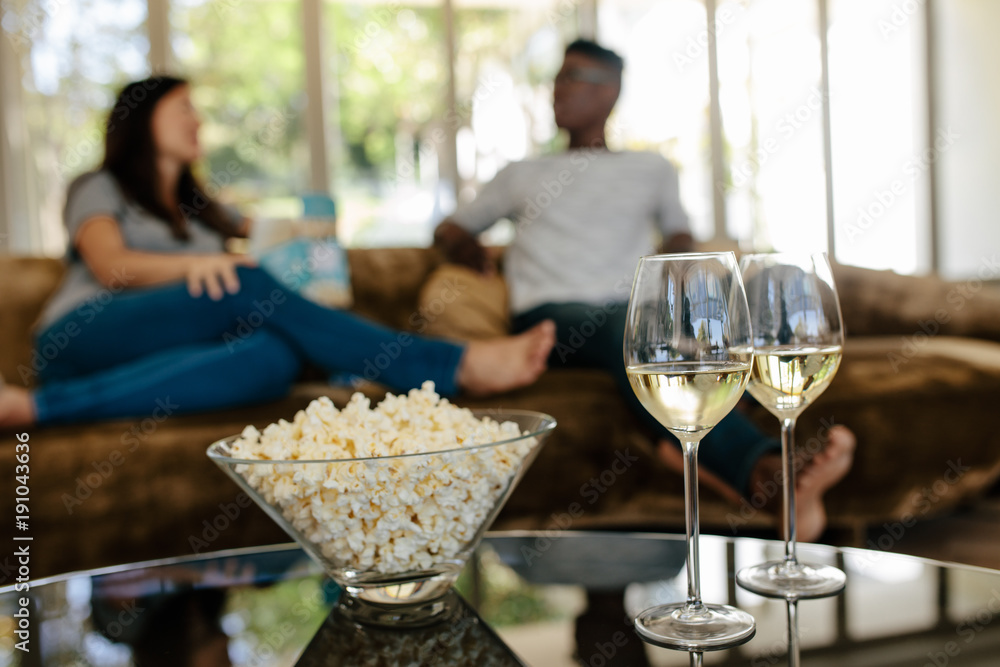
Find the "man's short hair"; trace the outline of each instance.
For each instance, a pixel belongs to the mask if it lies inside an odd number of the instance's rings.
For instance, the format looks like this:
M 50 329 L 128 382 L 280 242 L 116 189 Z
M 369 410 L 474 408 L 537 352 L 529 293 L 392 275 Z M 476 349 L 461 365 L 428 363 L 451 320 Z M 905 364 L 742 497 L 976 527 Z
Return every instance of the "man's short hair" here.
M 566 47 L 565 54 L 574 53 L 582 54 L 611 68 L 620 76 L 624 67 L 624 61 L 622 57 L 612 50 L 603 47 L 593 41 L 584 39 L 577 39 L 571 43 Z

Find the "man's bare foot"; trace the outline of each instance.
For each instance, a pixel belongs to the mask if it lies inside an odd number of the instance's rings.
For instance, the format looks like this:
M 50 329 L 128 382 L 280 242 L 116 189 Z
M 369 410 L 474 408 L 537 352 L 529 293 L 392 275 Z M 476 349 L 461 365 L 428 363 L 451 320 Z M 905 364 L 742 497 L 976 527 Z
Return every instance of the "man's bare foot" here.
M 0 432 L 33 424 L 35 422 L 34 405 L 29 391 L 20 387 L 14 387 L 4 384 L 0 377 Z
M 830 428 L 824 448 L 808 459 L 799 460 L 796 469 L 796 524 L 797 542 L 814 542 L 825 530 L 827 519 L 823 498 L 824 494 L 847 474 L 852 465 L 856 441 L 854 434 L 845 426 L 837 425 Z M 751 474 L 750 497 L 757 508 L 757 497 L 763 497 L 763 507 L 778 516 L 782 516 L 782 463 L 780 454 L 762 456 Z
M 846 427 L 839 425 L 830 428 L 825 447 L 813 456 L 796 474 L 796 532 L 799 541 L 812 542 L 819 538 L 826 526 L 827 519 L 823 497 L 824 493 L 841 480 L 849 471 L 853 462 L 856 440 L 854 434 Z
M 460 387 L 470 394 L 480 396 L 493 394 L 528 385 L 534 382 L 545 369 L 548 356 L 555 343 L 556 324 L 550 320 L 545 320 L 523 333 L 513 336 L 483 341 L 473 341 L 468 344 L 459 367 L 457 380 Z

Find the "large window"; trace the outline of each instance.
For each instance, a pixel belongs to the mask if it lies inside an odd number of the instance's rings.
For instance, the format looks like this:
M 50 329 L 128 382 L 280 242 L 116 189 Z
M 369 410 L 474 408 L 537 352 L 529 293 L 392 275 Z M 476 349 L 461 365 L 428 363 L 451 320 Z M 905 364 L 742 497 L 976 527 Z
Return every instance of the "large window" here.
M 193 100 L 203 119 L 200 136 L 205 152 L 201 176 L 209 193 L 246 208 L 249 214 L 286 216 L 297 215 L 301 208 L 297 197 L 304 193 L 309 162 L 309 151 L 303 119 L 306 102 L 301 8 L 296 0 L 265 0 L 252 3 L 252 8 L 241 2 L 200 0 L 172 0 L 170 18 L 170 36 L 178 71 L 192 82 Z
M 25 190 L 16 193 L 30 203 L 26 216 L 34 222 L 13 235 L 24 247 L 50 254 L 61 254 L 65 241 L 61 219 L 66 187 L 72 178 L 99 165 L 103 152 L 103 125 L 118 88 L 127 81 L 144 75 L 148 68 L 145 0 L 62 0 L 57 3 L 34 0 L 4 0 L 2 26 L 16 59 L 13 69 L 19 73 L 26 164 L 9 167 L 20 172 Z
M 927 94 L 921 79 L 924 25 L 920 14 L 892 23 L 895 0 L 836 0 L 831 3 L 829 48 L 831 67 L 830 98 L 832 113 L 832 147 L 837 258 L 842 262 L 909 273 L 929 270 L 928 204 L 928 160 L 920 149 L 925 119 L 921 110 Z
M 725 184 L 729 234 L 759 250 L 798 251 L 826 251 L 826 218 L 822 118 L 821 60 L 816 3 L 797 0 L 729 0 L 719 4 L 718 15 L 720 102 L 728 169 Z
M 431 219 L 450 200 L 440 167 L 446 144 L 441 125 L 447 110 L 447 62 L 444 17 L 441 7 L 403 5 L 398 2 L 328 2 L 326 11 L 331 76 L 336 82 L 337 105 L 328 111 L 327 122 L 340 130 L 335 161 L 334 189 L 339 207 L 339 234 L 344 241 L 356 245 L 423 245 L 429 242 Z
M 302 211 L 300 196 L 324 184 L 337 203 L 340 238 L 350 245 L 417 245 L 429 243 L 433 226 L 509 162 L 562 148 L 551 114 L 551 82 L 567 42 L 588 30 L 627 59 L 623 92 L 608 129 L 611 148 L 658 151 L 679 167 L 682 199 L 700 241 L 737 241 L 746 250 L 824 250 L 832 237 L 837 261 L 910 273 L 944 269 L 952 278 L 978 271 L 980 237 L 989 239 L 989 177 L 997 143 L 989 35 L 999 26 L 993 3 L 956 0 L 936 4 L 936 21 L 926 22 L 927 3 L 866 0 L 432 0 L 2 0 L 0 23 L 6 39 L 0 52 L 0 179 L 0 237 L 13 252 L 59 254 L 64 245 L 60 213 L 67 183 L 101 159 L 103 119 L 120 85 L 164 65 L 191 79 L 202 116 L 206 158 L 199 167 L 212 192 L 258 216 L 295 216 Z
M 500 1 L 493 3 L 455 1 L 453 12 L 455 45 L 453 106 L 449 104 L 447 30 L 443 7 L 382 2 L 368 3 L 328 2 L 328 30 L 332 31 L 333 57 L 338 103 L 327 119 L 338 118 L 339 139 L 335 183 L 340 214 L 339 233 L 344 241 L 357 245 L 421 245 L 429 243 L 434 225 L 453 210 L 458 200 L 474 197 L 478 185 L 490 179 L 505 163 L 538 153 L 551 143 L 556 133 L 551 118 L 551 79 L 558 67 L 564 42 L 574 34 L 575 7 L 561 8 L 554 2 L 521 3 Z

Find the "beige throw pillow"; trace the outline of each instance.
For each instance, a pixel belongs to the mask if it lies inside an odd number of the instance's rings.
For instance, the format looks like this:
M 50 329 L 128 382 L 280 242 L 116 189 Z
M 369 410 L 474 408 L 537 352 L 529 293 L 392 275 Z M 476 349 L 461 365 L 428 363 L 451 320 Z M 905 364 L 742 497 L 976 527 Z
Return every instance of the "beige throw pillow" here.
M 510 328 L 507 285 L 499 274 L 487 277 L 465 267 L 449 264 L 445 264 L 434 271 L 421 288 L 418 304 L 418 316 L 414 322 L 414 331 L 421 334 L 465 341 L 487 339 L 507 335 Z

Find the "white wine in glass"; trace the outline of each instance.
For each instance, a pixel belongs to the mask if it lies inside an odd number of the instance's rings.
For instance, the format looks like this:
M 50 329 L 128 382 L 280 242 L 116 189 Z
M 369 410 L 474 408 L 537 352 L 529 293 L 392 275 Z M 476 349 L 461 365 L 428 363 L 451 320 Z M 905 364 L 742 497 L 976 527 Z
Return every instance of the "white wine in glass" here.
M 755 349 L 753 367 L 748 392 L 781 422 L 782 439 L 785 558 L 739 570 L 736 580 L 743 588 L 764 596 L 792 599 L 818 598 L 838 594 L 844 587 L 846 578 L 843 572 L 832 566 L 800 563 L 796 555 L 795 486 L 795 462 L 794 431 L 797 418 L 829 385 L 836 373 L 842 356 L 843 332 L 839 303 L 829 263 L 825 254 L 759 254 L 743 256 L 741 264 L 753 324 Z
M 755 620 L 747 613 L 730 606 L 703 603 L 700 591 L 698 494 L 697 487 L 697 448 L 702 438 L 736 405 L 748 382 L 753 358 L 749 312 L 735 256 L 730 252 L 649 256 L 640 258 L 629 303 L 623 349 L 626 371 L 636 396 L 651 415 L 682 442 L 684 458 L 688 593 L 686 602 L 658 606 L 643 611 L 635 620 L 636 630 L 644 640 L 660 646 L 692 652 L 692 660 L 700 660 L 699 651 L 728 648 L 748 641 L 755 633 Z
M 704 362 L 653 363 L 628 366 L 627 373 L 633 390 L 643 405 L 661 424 L 668 425 L 667 429 L 680 429 L 687 433 L 706 433 L 718 423 L 735 405 L 744 391 L 750 370 L 745 363 L 734 361 L 710 361 Z
M 841 345 L 831 345 L 822 347 L 806 346 L 778 346 L 755 347 L 752 381 L 749 390 L 752 396 L 780 420 L 786 415 L 796 416 L 825 390 L 832 380 L 839 366 L 842 355 Z

